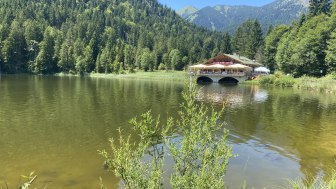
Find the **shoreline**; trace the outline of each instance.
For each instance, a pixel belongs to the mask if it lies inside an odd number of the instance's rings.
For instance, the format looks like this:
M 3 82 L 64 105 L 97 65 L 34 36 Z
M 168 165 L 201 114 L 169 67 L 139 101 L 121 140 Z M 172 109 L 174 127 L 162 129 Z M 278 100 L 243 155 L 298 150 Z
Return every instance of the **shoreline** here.
M 65 77 L 80 77 L 99 78 L 128 79 L 144 79 L 163 80 L 178 81 L 182 82 L 189 77 L 185 71 L 168 71 L 170 72 L 163 71 L 145 72 L 141 71 L 139 72 L 123 74 L 115 74 L 111 73 L 107 74 L 99 73 L 93 73 L 81 75 L 77 74 L 64 73 L 60 73 L 54 74 L 54 76 Z
M 319 92 L 327 94 L 336 94 L 336 77 L 332 75 L 328 75 L 320 78 L 308 77 L 306 76 L 298 78 L 293 78 L 295 77 L 289 76 L 276 74 L 274 75 L 264 76 L 259 78 L 255 80 L 249 81 L 244 82 L 244 83 L 254 85 L 258 85 L 276 87 L 291 88 L 307 90 L 313 92 Z
M 336 94 L 336 79 L 330 76 L 326 76 L 321 78 L 305 77 L 298 78 L 294 78 L 290 76 L 280 75 L 275 74 L 275 75 L 264 76 L 254 80 L 250 80 L 240 83 L 240 85 L 259 85 L 273 87 L 293 88 L 306 90 L 314 92 L 319 92 L 329 94 Z M 118 74 L 108 73 L 110 74 L 97 73 L 93 73 L 81 75 L 77 74 L 65 73 L 61 72 L 61 73 L 52 74 L 49 76 L 68 77 L 82 77 L 95 78 L 118 79 L 143 79 L 160 81 L 170 80 L 168 81 L 183 82 L 190 77 L 186 71 L 157 71 L 149 72 L 139 71 L 134 73 Z M 3 73 L 0 75 L 8 75 Z

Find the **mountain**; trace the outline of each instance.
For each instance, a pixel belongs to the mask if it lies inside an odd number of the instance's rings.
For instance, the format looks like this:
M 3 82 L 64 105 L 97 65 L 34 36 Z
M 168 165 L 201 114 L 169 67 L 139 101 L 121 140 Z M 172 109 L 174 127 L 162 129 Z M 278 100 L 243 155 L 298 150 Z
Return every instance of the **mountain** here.
M 178 14 L 184 18 L 185 18 L 198 11 L 199 9 L 196 8 L 192 6 L 187 6 L 177 11 Z
M 201 9 L 191 14 L 180 14 L 184 18 L 189 21 L 197 25 L 213 30 L 226 31 L 232 33 L 236 30 L 238 26 L 248 19 L 258 19 L 262 25 L 263 31 L 267 31 L 268 25 L 289 24 L 293 20 L 299 18 L 302 13 L 306 13 L 308 9 L 309 4 L 309 0 L 277 0 L 261 7 L 245 6 L 233 6 L 219 5 L 212 7 L 209 6 Z M 177 11 L 179 13 L 182 11 Z

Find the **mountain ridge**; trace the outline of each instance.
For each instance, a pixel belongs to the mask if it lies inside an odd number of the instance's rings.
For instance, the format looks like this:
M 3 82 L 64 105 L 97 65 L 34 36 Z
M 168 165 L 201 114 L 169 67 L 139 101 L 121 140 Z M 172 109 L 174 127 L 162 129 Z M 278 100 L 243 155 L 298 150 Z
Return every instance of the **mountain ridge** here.
M 193 6 L 187 5 L 189 6 L 186 6 L 181 9 L 177 11 L 176 10 L 177 14 L 178 14 L 183 17 L 186 17 L 198 11 L 200 9 L 198 9 Z
M 277 0 L 273 2 L 260 7 L 243 5 L 229 6 L 231 5 L 224 5 L 208 6 L 198 10 L 198 11 L 189 14 L 183 11 L 184 9 L 177 11 L 178 14 L 190 22 L 202 27 L 212 30 L 225 31 L 231 33 L 235 31 L 240 24 L 249 19 L 255 19 L 259 20 L 262 26 L 264 32 L 266 32 L 270 24 L 271 25 L 288 24 L 294 20 L 300 17 L 300 15 L 307 12 L 309 4 L 309 0 Z

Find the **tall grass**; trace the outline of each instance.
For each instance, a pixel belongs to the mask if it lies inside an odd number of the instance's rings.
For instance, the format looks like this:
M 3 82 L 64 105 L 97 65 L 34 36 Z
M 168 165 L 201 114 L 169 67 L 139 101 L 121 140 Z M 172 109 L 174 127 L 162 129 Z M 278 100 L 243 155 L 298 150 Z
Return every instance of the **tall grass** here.
M 263 85 L 273 85 L 283 87 L 292 87 L 296 84 L 296 80 L 291 76 L 281 75 L 271 75 L 267 76 L 264 76 L 260 78 L 259 83 Z
M 292 181 L 290 183 L 286 188 L 291 189 L 336 189 L 336 172 L 334 172 L 330 180 L 328 181 L 322 181 L 324 180 L 320 177 L 315 179 L 312 184 L 308 185 L 303 182 L 302 180 Z
M 305 89 L 324 92 L 329 93 L 336 93 L 336 77 L 333 75 L 328 75 L 326 76 L 321 78 L 317 78 L 309 77 L 305 76 L 297 79 L 295 87 Z
M 120 78 L 139 79 L 143 79 L 158 80 L 177 81 L 185 81 L 185 79 L 189 76 L 183 71 L 163 71 L 159 70 L 161 71 L 146 72 L 142 71 L 138 71 L 134 73 L 120 74 L 101 74 L 93 73 L 89 75 L 89 77 L 102 78 Z
M 278 72 L 273 75 L 265 76 L 259 78 L 259 84 L 264 85 L 286 87 L 292 87 L 301 89 L 305 89 L 329 93 L 336 93 L 336 74 L 331 74 L 321 78 L 316 78 L 312 77 L 304 76 L 300 78 L 294 78 L 291 76 L 285 75 L 280 72 Z

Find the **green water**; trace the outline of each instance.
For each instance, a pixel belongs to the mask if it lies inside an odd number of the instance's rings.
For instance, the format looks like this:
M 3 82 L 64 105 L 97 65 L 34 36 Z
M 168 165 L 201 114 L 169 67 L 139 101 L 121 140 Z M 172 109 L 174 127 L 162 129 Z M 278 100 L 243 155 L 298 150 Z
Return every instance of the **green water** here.
M 104 171 L 102 164 L 103 160 L 98 154 L 97 150 L 109 147 L 108 138 L 117 136 L 117 129 L 121 128 L 127 133 L 134 133 L 127 120 L 150 109 L 155 114 L 161 114 L 161 117 L 175 116 L 182 100 L 181 95 L 183 84 L 177 82 L 123 79 L 87 78 L 69 77 L 35 76 L 14 75 L 9 76 L 1 75 L 0 80 L 0 188 L 7 183 L 11 189 L 20 184 L 20 176 L 35 171 L 38 176 L 34 186 L 41 188 L 47 185 L 47 189 L 60 188 L 99 188 L 99 176 L 109 188 L 117 188 L 119 181 L 110 173 Z M 255 86 L 223 86 L 215 84 L 202 87 L 199 100 L 208 103 L 213 103 L 219 108 L 223 102 L 227 102 L 227 107 L 224 118 L 230 131 L 230 142 L 233 146 L 234 153 L 240 155 L 231 160 L 225 180 L 228 186 L 236 188 L 246 181 L 250 187 L 256 188 L 281 186 L 287 183 L 287 179 L 293 179 L 299 177 L 307 179 L 317 175 L 328 175 L 335 166 L 336 152 L 336 99 L 335 95 L 329 95 L 289 89 L 281 89 L 273 88 L 265 89 Z

